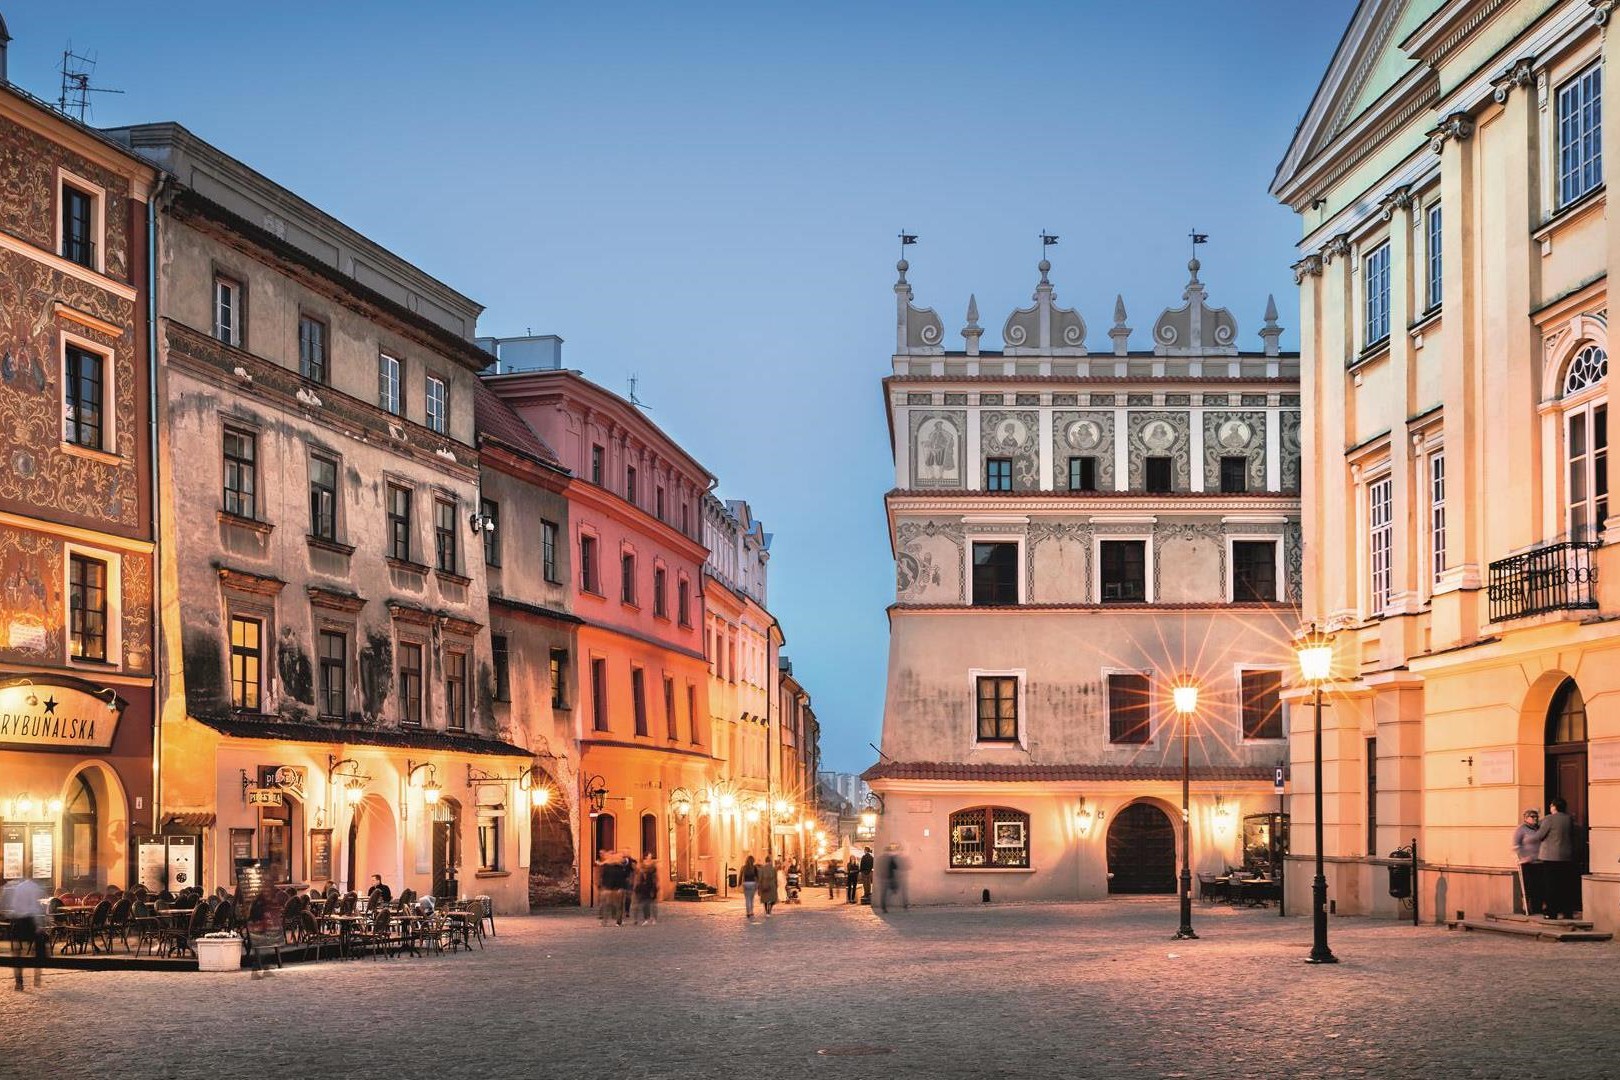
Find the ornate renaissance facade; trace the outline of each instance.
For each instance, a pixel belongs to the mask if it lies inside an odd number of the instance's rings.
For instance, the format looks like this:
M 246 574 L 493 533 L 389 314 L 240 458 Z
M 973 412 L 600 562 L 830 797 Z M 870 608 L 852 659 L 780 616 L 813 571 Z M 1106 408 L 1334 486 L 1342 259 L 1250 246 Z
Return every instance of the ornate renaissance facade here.
M 1214 872 L 1241 861 L 1242 816 L 1271 809 L 1272 773 L 1286 749 L 1281 683 L 1297 613 L 1300 560 L 1298 358 L 1279 351 L 1275 310 L 1268 310 L 1260 351 L 1242 352 L 1231 313 L 1208 305 L 1196 260 L 1180 306 L 1166 310 L 1154 323 L 1152 351 L 1131 351 L 1123 301 L 1116 301 L 1108 351 L 1091 353 L 1080 313 L 1059 306 L 1043 259 L 1033 304 L 1005 320 L 1002 351 L 981 350 L 976 302 L 969 302 L 964 351 L 945 351 L 940 317 L 914 305 L 903 259 L 897 284 L 897 343 L 885 391 L 895 462 L 895 488 L 885 497 L 897 574 L 881 758 L 865 775 L 881 809 L 875 843 L 898 846 L 909 861 L 911 899 L 926 902 L 1095 897 L 1111 892 L 1170 892 L 1181 829 L 1190 826 L 1194 869 Z M 1189 749 L 1192 798 L 1189 826 L 1180 815 L 1183 732 L 1170 708 L 1172 682 L 1183 675 L 1197 679 L 1201 695 Z
M 1603 169 L 1620 155 L 1620 126 L 1603 122 L 1620 73 L 1613 0 L 1367 0 L 1361 3 L 1279 168 L 1271 191 L 1301 216 L 1301 340 L 1305 369 L 1305 614 L 1334 631 L 1337 664 L 1326 713 L 1325 843 L 1332 893 L 1341 911 L 1392 911 L 1379 858 L 1417 838 L 1422 861 L 1418 902 L 1425 919 L 1515 909 L 1517 864 L 1508 840 L 1522 810 L 1562 797 L 1577 821 L 1587 917 L 1614 930 L 1620 848 L 1620 590 L 1620 521 L 1610 509 L 1607 458 L 1607 271 L 1620 257 L 1620 224 L 1607 214 Z M 1294 835 L 1303 839 L 1310 808 L 1298 798 Z

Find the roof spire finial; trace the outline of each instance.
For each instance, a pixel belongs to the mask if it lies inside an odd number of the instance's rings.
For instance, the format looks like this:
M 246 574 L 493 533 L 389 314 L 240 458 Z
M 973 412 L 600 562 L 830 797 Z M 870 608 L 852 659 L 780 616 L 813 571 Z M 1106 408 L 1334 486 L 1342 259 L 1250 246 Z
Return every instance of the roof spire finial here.
M 1267 356 L 1274 357 L 1279 355 L 1279 340 L 1283 329 L 1277 324 L 1278 312 L 1273 295 L 1268 294 L 1268 298 L 1264 316 L 1265 324 L 1258 333 L 1264 344 L 1264 351 Z
M 909 264 L 905 257 L 905 248 L 916 243 L 918 238 L 916 234 L 909 234 L 903 228 L 898 235 L 901 248 L 901 254 L 896 266 L 899 276 L 897 284 L 906 284 L 905 274 L 909 268 Z
M 978 325 L 979 315 L 976 302 L 976 295 L 971 294 L 966 313 L 967 324 L 961 332 L 966 344 L 966 352 L 970 357 L 979 355 L 979 341 L 984 329 Z
M 1197 257 L 1197 246 L 1208 242 L 1208 234 L 1198 232 L 1195 227 L 1189 234 L 1192 246 L 1192 255 L 1188 263 L 1188 269 L 1191 275 L 1189 286 L 1199 283 L 1198 272 L 1201 268 L 1201 264 Z
M 1126 323 L 1127 314 L 1122 295 L 1117 294 L 1114 310 L 1114 326 L 1109 330 L 1109 335 L 1113 342 L 1113 351 L 1116 356 L 1126 356 L 1128 352 L 1128 341 L 1131 329 Z

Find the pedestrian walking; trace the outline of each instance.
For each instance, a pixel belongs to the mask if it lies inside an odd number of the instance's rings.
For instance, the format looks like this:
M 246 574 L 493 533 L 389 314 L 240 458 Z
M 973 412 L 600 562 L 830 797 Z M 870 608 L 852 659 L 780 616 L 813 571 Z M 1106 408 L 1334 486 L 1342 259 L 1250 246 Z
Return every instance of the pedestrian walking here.
M 616 925 L 622 925 L 624 910 L 623 892 L 626 884 L 624 876 L 624 861 L 610 855 L 598 865 L 598 913 L 601 924 L 605 926 L 609 918 L 614 919 Z
M 1513 845 L 1518 858 L 1521 886 L 1526 914 L 1534 916 L 1542 913 L 1542 889 L 1539 875 L 1541 870 L 1540 857 L 1541 839 L 1538 833 L 1540 816 L 1538 810 L 1532 807 L 1525 810 L 1520 824 L 1514 832 Z
M 755 901 L 759 886 L 760 872 L 753 855 L 749 854 L 746 858 L 740 872 L 745 904 L 745 916 L 749 919 L 753 919 Z
M 827 862 L 826 875 L 829 899 L 833 899 L 835 895 L 836 880 L 838 869 L 838 862 L 835 858 Z
M 860 872 L 860 863 L 852 852 L 845 868 L 846 878 L 846 903 L 852 905 L 857 902 L 857 888 Z
M 9 922 L 12 955 L 14 959 L 15 989 L 19 991 L 25 989 L 24 968 L 28 956 L 32 954 L 34 961 L 34 987 L 40 987 L 43 961 L 47 951 L 47 936 L 51 916 L 43 904 L 45 892 L 38 882 L 30 878 L 20 878 L 8 882 L 0 892 L 0 913 Z
M 764 908 L 765 914 L 768 918 L 778 899 L 778 872 L 771 854 L 767 853 L 764 861 L 759 870 L 759 879 L 758 896 Z
M 897 845 L 890 845 L 885 856 L 883 868 L 883 878 L 880 905 L 882 912 L 887 913 L 891 895 L 896 897 L 905 908 L 909 908 L 909 895 L 905 887 L 904 873 L 905 869 Z
M 638 907 L 639 926 L 657 922 L 657 904 L 659 885 L 656 861 L 649 859 L 643 862 L 635 881 L 634 892 Z
M 637 865 L 635 859 L 627 853 L 623 856 L 622 869 L 621 906 L 621 917 L 631 917 L 634 900 L 634 887 L 637 880 Z
M 862 891 L 861 902 L 870 905 L 875 862 L 872 850 L 869 846 L 864 849 L 859 866 Z
M 1582 906 L 1576 857 L 1576 839 L 1573 819 L 1567 812 L 1567 801 L 1557 796 L 1549 803 L 1549 812 L 1538 825 L 1540 869 L 1539 874 L 1545 912 L 1544 917 L 1549 919 L 1574 918 Z

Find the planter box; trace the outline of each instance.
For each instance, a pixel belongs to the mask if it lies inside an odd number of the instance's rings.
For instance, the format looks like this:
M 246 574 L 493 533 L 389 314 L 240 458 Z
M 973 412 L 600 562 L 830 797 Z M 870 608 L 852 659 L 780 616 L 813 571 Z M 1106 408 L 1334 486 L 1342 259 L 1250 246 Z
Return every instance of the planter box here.
M 240 969 L 243 952 L 243 943 L 241 938 L 219 939 L 200 938 L 195 941 L 199 971 L 236 971 Z

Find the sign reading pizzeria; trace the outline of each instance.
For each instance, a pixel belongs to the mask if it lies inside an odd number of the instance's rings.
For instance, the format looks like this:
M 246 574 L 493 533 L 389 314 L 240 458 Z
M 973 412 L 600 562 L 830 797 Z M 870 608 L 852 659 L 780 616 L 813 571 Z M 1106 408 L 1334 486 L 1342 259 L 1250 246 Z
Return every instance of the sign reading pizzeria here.
M 0 747 L 35 749 L 106 750 L 111 748 L 119 720 L 126 703 L 110 689 L 97 688 L 91 683 L 57 677 L 48 681 L 12 678 L 0 683 Z

